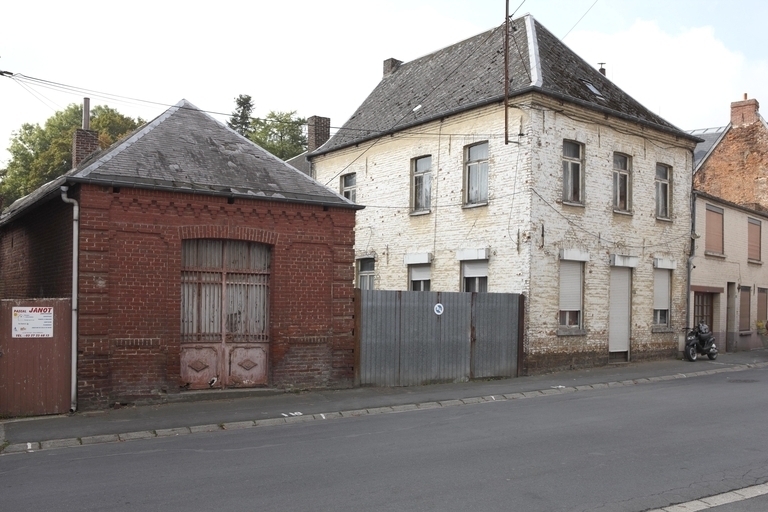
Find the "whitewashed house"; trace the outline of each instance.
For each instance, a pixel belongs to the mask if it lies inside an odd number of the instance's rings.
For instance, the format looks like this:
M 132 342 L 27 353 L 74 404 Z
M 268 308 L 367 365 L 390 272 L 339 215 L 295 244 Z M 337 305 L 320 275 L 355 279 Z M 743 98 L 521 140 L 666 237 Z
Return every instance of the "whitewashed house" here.
M 337 133 L 309 156 L 313 177 L 366 207 L 356 213 L 356 285 L 378 289 L 523 293 L 527 297 L 523 371 L 529 373 L 675 355 L 686 316 L 687 261 L 691 240 L 690 199 L 693 149 L 699 139 L 680 130 L 639 104 L 559 41 L 530 15 L 511 21 L 505 52 L 505 24 L 408 63 L 387 59 L 381 82 Z M 505 94 L 505 58 L 508 62 L 508 90 Z

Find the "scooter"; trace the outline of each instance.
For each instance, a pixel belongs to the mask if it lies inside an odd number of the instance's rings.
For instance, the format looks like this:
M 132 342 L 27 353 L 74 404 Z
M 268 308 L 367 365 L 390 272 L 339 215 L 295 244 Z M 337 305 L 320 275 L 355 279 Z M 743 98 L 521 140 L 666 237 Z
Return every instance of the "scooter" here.
M 703 322 L 699 322 L 697 326 L 689 330 L 686 337 L 684 352 L 685 359 L 692 362 L 697 360 L 698 354 L 705 355 L 711 360 L 716 360 L 718 352 L 715 342 L 715 338 L 707 325 Z

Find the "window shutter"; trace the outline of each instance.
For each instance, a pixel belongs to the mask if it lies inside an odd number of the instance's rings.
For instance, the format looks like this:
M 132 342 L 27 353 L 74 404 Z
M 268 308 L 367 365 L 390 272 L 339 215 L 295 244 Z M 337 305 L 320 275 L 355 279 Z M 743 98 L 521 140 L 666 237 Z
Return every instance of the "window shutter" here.
M 464 262 L 463 267 L 464 277 L 487 277 L 488 273 L 488 260 L 477 260 L 475 261 L 468 261 Z
M 748 219 L 748 258 L 750 259 L 759 261 L 761 258 L 761 226 L 759 221 L 751 219 Z
M 723 214 L 722 210 L 716 211 L 708 207 L 706 211 L 706 235 L 705 246 L 706 250 L 720 254 L 724 254 L 723 243 Z
M 746 331 L 750 330 L 750 288 L 746 287 L 741 287 L 740 294 L 740 298 L 739 331 Z
M 764 289 L 758 288 L 758 303 L 757 320 L 765 322 L 768 317 L 768 290 Z
M 653 308 L 656 310 L 670 310 L 670 270 L 664 269 L 654 269 L 654 297 Z
M 582 302 L 582 262 L 574 261 L 560 260 L 560 301 L 559 309 L 562 311 L 580 311 Z
M 431 280 L 431 267 L 428 265 L 412 265 L 411 268 L 411 281 Z

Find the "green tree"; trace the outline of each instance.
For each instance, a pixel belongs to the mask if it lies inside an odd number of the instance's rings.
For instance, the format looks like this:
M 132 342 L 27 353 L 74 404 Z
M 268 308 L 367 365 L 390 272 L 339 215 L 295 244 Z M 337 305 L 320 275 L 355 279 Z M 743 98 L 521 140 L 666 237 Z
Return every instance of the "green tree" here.
M 38 124 L 25 123 L 14 133 L 8 148 L 11 158 L 6 167 L 0 170 L 0 195 L 3 205 L 7 206 L 17 199 L 30 193 L 43 184 L 56 178 L 72 169 L 72 143 L 74 131 L 81 126 L 82 116 L 82 105 L 71 104 L 48 119 L 43 127 Z M 102 150 L 145 123 L 141 118 L 134 120 L 107 106 L 96 106 L 91 113 L 91 129 L 99 132 L 99 140 Z
M 248 138 L 252 132 L 251 120 L 251 116 L 254 106 L 253 106 L 251 96 L 242 94 L 235 98 L 236 107 L 227 123 L 228 127 L 239 133 L 243 136 Z
M 249 138 L 264 149 L 283 160 L 289 159 L 304 152 L 307 146 L 307 137 L 303 129 L 306 124 L 306 119 L 297 117 L 295 111 L 287 112 L 280 112 L 270 111 L 265 119 L 253 119 L 252 124 L 252 133 Z

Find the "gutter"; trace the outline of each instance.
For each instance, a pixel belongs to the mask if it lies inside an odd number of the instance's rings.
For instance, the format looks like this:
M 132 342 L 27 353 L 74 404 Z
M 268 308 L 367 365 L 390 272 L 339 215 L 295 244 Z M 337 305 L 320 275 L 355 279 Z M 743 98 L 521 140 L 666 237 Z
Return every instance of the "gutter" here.
M 79 272 L 78 268 L 79 242 L 79 219 L 80 215 L 78 202 L 74 199 L 67 197 L 68 186 L 62 184 L 61 189 L 61 197 L 64 202 L 73 205 L 73 216 L 72 269 L 71 330 L 71 401 L 70 412 L 75 412 L 77 409 L 77 366 L 78 344 L 78 284 Z

